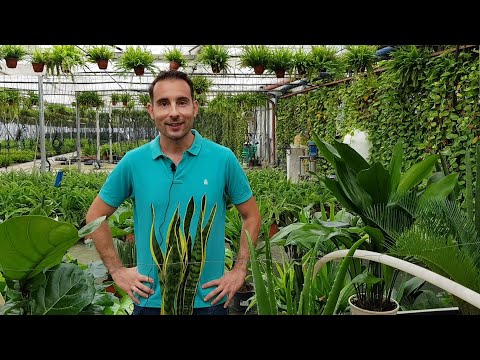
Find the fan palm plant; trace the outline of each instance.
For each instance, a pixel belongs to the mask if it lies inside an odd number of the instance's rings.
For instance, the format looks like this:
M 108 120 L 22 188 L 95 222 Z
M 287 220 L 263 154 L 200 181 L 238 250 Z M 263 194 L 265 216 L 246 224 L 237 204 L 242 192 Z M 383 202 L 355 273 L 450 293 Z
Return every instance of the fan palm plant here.
M 402 174 L 403 149 L 401 140 L 397 143 L 393 150 L 389 168 L 385 169 L 379 162 L 369 164 L 364 158 L 348 145 L 335 141 L 333 146 L 325 142 L 314 134 L 313 138 L 320 152 L 335 169 L 335 179 L 320 175 L 321 180 L 345 208 L 360 217 L 370 240 L 362 245 L 364 249 L 380 253 L 387 253 L 395 244 L 396 235 L 404 232 L 414 224 L 416 209 L 423 204 L 433 200 L 443 200 L 451 193 L 457 181 L 457 174 L 450 174 L 428 184 L 421 192 L 418 187 L 428 177 L 440 156 L 435 154 L 429 155 Z M 366 268 L 358 261 L 353 261 L 350 269 L 356 289 L 357 299 L 356 305 L 366 309 L 380 311 L 387 310 L 393 305 L 391 300 L 394 282 L 398 272 L 374 262 L 369 262 Z
M 418 260 L 437 273 L 478 292 L 480 291 L 480 185 L 479 177 L 480 167 L 480 146 L 476 148 L 476 172 L 477 176 L 475 193 L 473 190 L 473 174 L 470 160 L 469 149 L 467 149 L 467 167 L 466 186 L 470 196 L 466 196 L 466 212 L 455 200 L 445 199 L 435 199 L 421 204 L 414 214 L 416 220 L 414 226 L 401 233 L 395 235 L 395 245 L 390 251 L 398 256 L 413 257 Z M 479 314 L 480 310 L 457 298 L 459 308 L 463 314 Z M 476 209 L 472 209 L 475 203 Z

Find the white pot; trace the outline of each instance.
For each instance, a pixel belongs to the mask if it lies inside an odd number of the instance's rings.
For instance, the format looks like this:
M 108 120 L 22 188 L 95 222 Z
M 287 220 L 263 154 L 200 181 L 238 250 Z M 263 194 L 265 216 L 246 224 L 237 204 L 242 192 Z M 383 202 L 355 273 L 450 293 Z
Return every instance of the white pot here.
M 348 302 L 350 306 L 350 311 L 352 315 L 396 315 L 399 309 L 399 305 L 397 301 L 393 299 L 391 299 L 395 304 L 396 305 L 394 309 L 387 311 L 373 311 L 360 308 L 353 304 L 352 301 L 356 296 L 355 294 L 351 296 L 350 296 L 348 300 Z

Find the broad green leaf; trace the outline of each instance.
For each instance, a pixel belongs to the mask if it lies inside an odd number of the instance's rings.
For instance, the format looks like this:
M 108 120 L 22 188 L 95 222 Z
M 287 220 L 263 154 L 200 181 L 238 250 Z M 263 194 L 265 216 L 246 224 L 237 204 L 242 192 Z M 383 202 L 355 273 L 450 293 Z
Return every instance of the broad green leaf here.
M 83 271 L 78 265 L 71 263 L 62 263 L 46 272 L 46 280 L 43 285 L 31 294 L 34 301 L 32 305 L 32 313 L 39 315 L 74 315 L 79 313 L 83 308 L 91 303 L 95 294 L 94 279 Z
M 315 143 L 319 151 L 326 159 L 329 163 L 333 164 L 335 156 L 340 158 L 340 156 L 335 148 L 331 145 L 327 143 L 320 138 L 315 134 L 312 135 L 312 136 Z
M 356 173 L 343 162 L 344 161 L 339 159 L 335 161 L 336 167 L 337 179 L 344 193 L 351 203 L 355 204 L 355 208 L 364 209 L 372 205 L 372 199 L 370 195 L 361 187 L 356 177 Z
M 348 167 L 354 170 L 355 174 L 362 170 L 367 169 L 369 166 L 368 162 L 357 152 L 351 147 L 347 144 L 336 141 L 335 140 L 334 145 L 335 149 L 337 150 L 341 158 Z
M 36 215 L 25 215 L 11 218 L 0 224 L 0 266 L 2 267 L 5 278 L 12 280 L 22 280 L 35 276 L 44 270 L 52 267 L 60 262 L 65 254 L 80 238 L 77 230 L 71 223 L 59 222 L 47 217 Z
M 458 174 L 453 173 L 448 175 L 443 177 L 443 178 L 427 187 L 427 188 L 421 196 L 419 200 L 421 201 L 426 201 L 434 199 L 442 198 L 446 198 L 453 190 L 458 180 Z
M 401 177 L 397 190 L 398 193 L 402 194 L 407 192 L 415 186 L 419 184 L 423 179 L 429 175 L 435 165 L 436 161 L 438 160 L 439 156 L 438 154 L 429 155 L 429 156 L 420 162 L 414 165 L 404 173 Z
M 377 204 L 382 203 L 387 203 L 390 195 L 391 180 L 389 176 L 389 172 L 378 162 L 375 162 L 370 168 L 359 171 L 357 175 L 358 182 L 363 189 L 371 196 L 373 203 Z
M 395 146 L 393 150 L 389 168 L 390 178 L 391 183 L 390 184 L 391 191 L 394 192 L 396 191 L 401 177 L 401 170 L 403 158 L 403 144 L 400 139 Z

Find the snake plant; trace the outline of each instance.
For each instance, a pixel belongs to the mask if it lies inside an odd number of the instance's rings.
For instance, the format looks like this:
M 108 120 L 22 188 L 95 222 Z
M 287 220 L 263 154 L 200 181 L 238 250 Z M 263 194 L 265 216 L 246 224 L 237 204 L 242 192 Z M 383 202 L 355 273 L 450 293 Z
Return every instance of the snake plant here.
M 157 266 L 162 295 L 162 306 L 160 311 L 162 315 L 191 315 L 200 278 L 206 258 L 206 248 L 217 207 L 216 203 L 210 213 L 206 226 L 202 227 L 206 211 L 206 196 L 204 195 L 201 202 L 200 215 L 195 236 L 195 240 L 192 245 L 192 235 L 189 230 L 191 221 L 195 210 L 195 204 L 192 196 L 188 203 L 184 221 L 183 233 L 180 227 L 181 219 L 178 206 L 169 224 L 166 237 L 166 248 L 164 252 L 155 238 L 155 213 L 152 205 L 152 223 L 150 241 L 150 248 L 155 262 Z

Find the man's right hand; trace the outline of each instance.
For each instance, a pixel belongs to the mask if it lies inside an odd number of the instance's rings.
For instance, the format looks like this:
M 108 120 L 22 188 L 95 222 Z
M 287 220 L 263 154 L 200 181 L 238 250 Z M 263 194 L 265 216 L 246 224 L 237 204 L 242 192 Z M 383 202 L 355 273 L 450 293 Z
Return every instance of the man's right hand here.
M 144 275 L 138 273 L 138 269 L 136 265 L 135 267 L 130 268 L 122 267 L 117 269 L 111 273 L 112 278 L 116 285 L 126 292 L 129 296 L 137 304 L 141 303 L 137 297 L 137 295 L 142 297 L 147 298 L 154 293 L 154 290 L 150 287 L 144 284 L 145 281 L 153 285 L 153 278 L 148 277 Z

